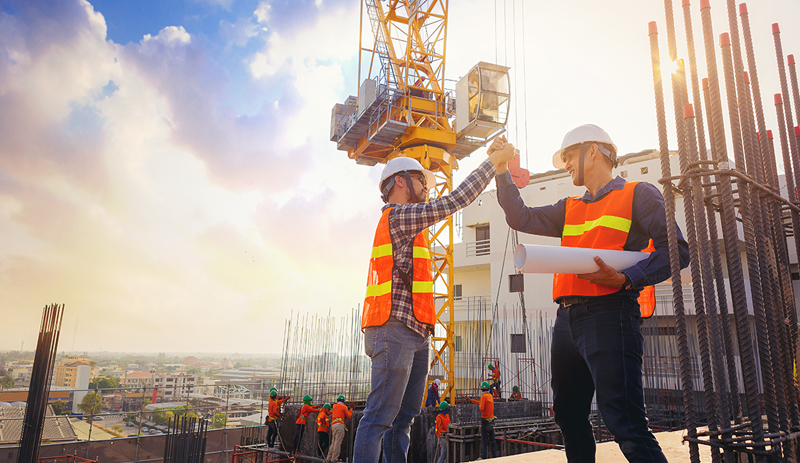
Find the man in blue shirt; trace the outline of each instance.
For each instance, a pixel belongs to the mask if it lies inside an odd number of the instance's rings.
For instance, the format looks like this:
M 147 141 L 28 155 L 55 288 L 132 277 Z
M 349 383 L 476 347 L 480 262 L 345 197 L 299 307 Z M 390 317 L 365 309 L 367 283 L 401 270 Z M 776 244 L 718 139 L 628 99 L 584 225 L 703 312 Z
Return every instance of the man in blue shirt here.
M 654 436 L 648 429 L 644 406 L 642 375 L 643 340 L 638 299 L 640 289 L 669 279 L 670 270 L 664 199 L 657 187 L 645 182 L 628 183 L 611 172 L 618 164 L 616 145 L 602 128 L 589 124 L 578 127 L 567 133 L 561 147 L 553 157 L 553 166 L 567 170 L 575 186 L 585 186 L 587 190 L 583 197 L 565 198 L 552 205 L 537 207 L 526 207 L 505 165 L 497 166 L 498 199 L 510 227 L 521 232 L 562 238 L 562 246 L 640 251 L 648 247 L 651 240 L 654 250 L 649 257 L 626 269 L 614 269 L 595 256 L 600 271 L 589 274 L 555 274 L 553 299 L 559 304 L 551 346 L 551 367 L 554 396 L 553 413 L 562 431 L 568 462 L 595 462 L 595 443 L 589 416 L 593 396 L 596 391 L 598 407 L 604 422 L 627 459 L 632 462 L 667 462 Z M 689 265 L 688 246 L 678 229 L 678 239 L 681 269 Z

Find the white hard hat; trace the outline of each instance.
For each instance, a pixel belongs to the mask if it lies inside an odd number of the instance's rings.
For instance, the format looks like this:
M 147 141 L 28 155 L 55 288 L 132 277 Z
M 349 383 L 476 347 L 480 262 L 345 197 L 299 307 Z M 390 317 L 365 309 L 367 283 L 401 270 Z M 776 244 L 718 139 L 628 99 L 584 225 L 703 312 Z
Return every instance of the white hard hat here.
M 396 157 L 387 162 L 382 172 L 379 184 L 379 190 L 381 189 L 386 179 L 389 178 L 398 173 L 408 171 L 417 171 L 423 173 L 426 179 L 426 187 L 429 189 L 433 189 L 435 182 L 434 174 L 430 171 L 422 167 L 422 165 L 416 159 L 408 157 Z
M 434 380 L 434 383 L 438 386 L 442 385 L 441 384 L 440 378 L 439 380 L 438 378 Z
M 601 148 L 602 153 L 610 158 L 615 167 L 617 163 L 617 148 L 606 131 L 598 126 L 591 124 L 586 124 L 577 127 L 568 132 L 563 139 L 561 147 L 553 156 L 552 162 L 555 168 L 563 169 L 566 166 L 563 157 L 564 152 L 577 145 L 587 142 L 594 142 L 603 143 L 610 146 L 614 152 L 608 153 L 606 149 Z

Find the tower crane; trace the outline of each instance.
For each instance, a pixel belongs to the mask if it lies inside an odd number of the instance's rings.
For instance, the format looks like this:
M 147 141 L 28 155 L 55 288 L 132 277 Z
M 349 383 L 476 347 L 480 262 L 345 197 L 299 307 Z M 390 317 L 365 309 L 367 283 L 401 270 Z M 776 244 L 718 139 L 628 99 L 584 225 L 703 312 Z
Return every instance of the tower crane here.
M 453 173 L 458 167 L 458 162 L 504 131 L 509 113 L 510 95 L 508 67 L 480 62 L 456 83 L 455 92 L 445 89 L 445 55 L 449 0 L 362 0 L 360 14 L 358 95 L 348 97 L 343 104 L 337 103 L 332 110 L 330 140 L 358 164 L 372 166 L 399 156 L 413 157 L 436 175 L 436 184 L 429 193 L 433 199 L 448 195 L 453 190 Z M 449 396 L 452 404 L 455 397 L 455 379 L 453 281 L 453 221 L 451 217 L 427 231 L 433 265 L 436 325 L 442 328 L 434 331 L 445 335 L 431 337 L 435 354 L 430 367 L 440 364 L 444 372 L 442 398 Z M 371 47 L 364 47 L 362 37 L 367 26 L 374 40 Z M 361 74 L 363 68 L 367 70 L 363 82 Z

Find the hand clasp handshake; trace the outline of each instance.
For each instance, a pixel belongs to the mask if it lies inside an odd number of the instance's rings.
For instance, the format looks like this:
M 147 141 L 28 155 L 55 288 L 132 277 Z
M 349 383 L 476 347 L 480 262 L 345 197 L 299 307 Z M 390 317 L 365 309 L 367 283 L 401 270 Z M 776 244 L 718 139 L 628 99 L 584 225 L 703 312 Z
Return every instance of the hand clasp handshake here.
M 494 164 L 498 171 L 499 174 L 507 170 L 507 163 L 515 157 L 515 148 L 513 144 L 508 142 L 504 135 L 494 139 L 492 143 L 487 150 L 487 155 L 489 156 L 489 160 Z

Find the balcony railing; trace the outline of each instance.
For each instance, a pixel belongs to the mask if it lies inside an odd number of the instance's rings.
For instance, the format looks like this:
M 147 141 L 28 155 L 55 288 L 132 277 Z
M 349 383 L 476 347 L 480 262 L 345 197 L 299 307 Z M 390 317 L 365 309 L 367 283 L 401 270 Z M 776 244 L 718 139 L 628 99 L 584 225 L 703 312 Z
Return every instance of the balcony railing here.
M 455 310 L 478 309 L 491 307 L 491 295 L 481 295 L 477 296 L 471 296 L 455 297 L 453 302 Z
M 466 256 L 469 257 L 489 255 L 490 253 L 490 239 L 486 239 L 466 243 Z

